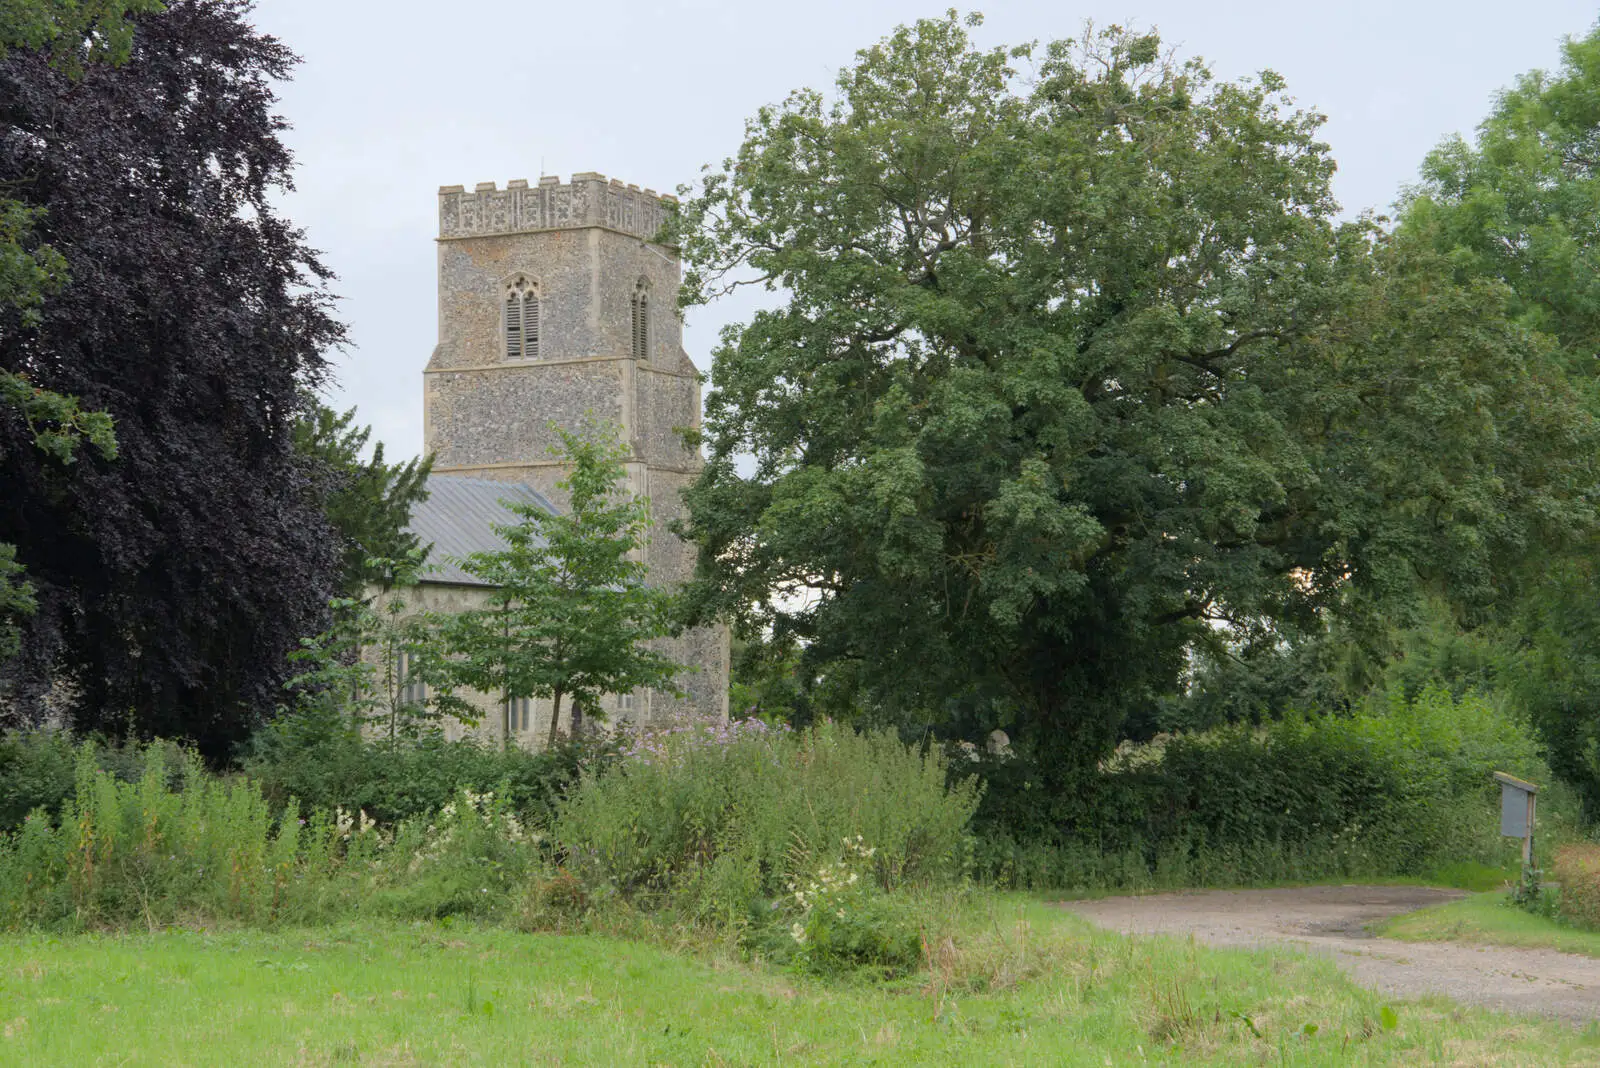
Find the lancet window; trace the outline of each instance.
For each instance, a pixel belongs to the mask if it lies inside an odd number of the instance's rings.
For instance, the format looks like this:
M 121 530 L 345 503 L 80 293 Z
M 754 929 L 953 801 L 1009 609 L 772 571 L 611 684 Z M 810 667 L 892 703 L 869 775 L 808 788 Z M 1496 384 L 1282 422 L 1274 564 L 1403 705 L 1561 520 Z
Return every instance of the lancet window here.
M 504 303 L 504 331 L 506 358 L 510 360 L 538 359 L 540 354 L 540 301 L 537 285 L 525 279 L 519 279 L 506 288 Z
M 649 343 L 648 288 L 641 279 L 634 292 L 632 299 L 632 354 L 635 359 L 647 359 L 649 354 Z

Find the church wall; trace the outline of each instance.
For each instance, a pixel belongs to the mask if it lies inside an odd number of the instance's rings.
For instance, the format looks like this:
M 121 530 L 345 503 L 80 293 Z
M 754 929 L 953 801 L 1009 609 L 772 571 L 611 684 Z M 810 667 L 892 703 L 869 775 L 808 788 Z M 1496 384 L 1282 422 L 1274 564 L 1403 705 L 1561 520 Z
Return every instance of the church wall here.
M 428 445 L 435 453 L 436 469 L 453 471 L 458 468 L 549 461 L 560 438 L 548 426 L 552 420 L 562 426 L 577 427 L 588 412 L 600 420 L 621 423 L 623 415 L 619 361 L 604 360 L 571 363 L 500 366 L 491 371 L 454 371 L 427 375 Z
M 540 359 L 565 359 L 599 355 L 606 351 L 589 313 L 593 275 L 592 251 L 582 231 L 554 231 L 534 234 L 487 236 L 439 243 L 440 292 L 439 296 L 440 344 L 429 367 L 441 369 L 499 364 L 505 360 L 501 334 L 503 289 L 511 279 L 522 275 L 537 283 L 540 290 L 541 328 Z
M 699 463 L 698 451 L 684 444 L 680 429 L 700 426 L 698 381 L 649 369 L 640 369 L 638 376 L 634 436 L 642 453 L 659 466 L 683 468 L 697 467 Z
M 652 581 L 681 582 L 692 578 L 695 566 L 695 550 L 670 531 L 672 522 L 687 518 L 687 510 L 682 500 L 682 492 L 698 475 L 654 469 L 648 473 L 648 491 L 652 523 L 646 561 L 651 570 Z

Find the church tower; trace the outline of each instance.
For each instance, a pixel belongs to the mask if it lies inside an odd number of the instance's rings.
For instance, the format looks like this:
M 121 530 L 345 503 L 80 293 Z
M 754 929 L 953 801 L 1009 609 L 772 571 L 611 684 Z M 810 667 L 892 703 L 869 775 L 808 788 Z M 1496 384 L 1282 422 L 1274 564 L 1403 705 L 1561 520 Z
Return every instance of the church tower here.
M 557 484 L 565 472 L 551 451 L 558 441 L 548 424 L 575 431 L 587 413 L 618 426 L 631 455 L 627 466 L 629 488 L 649 498 L 654 525 L 645 555 L 652 584 L 677 584 L 693 576 L 694 550 L 666 528 L 684 512 L 680 494 L 696 477 L 703 460 L 678 432 L 700 423 L 700 379 L 685 351 L 675 302 L 682 269 L 676 249 L 655 241 L 671 198 L 593 173 L 578 173 L 566 184 L 556 176 L 528 182 L 440 188 L 438 344 L 425 372 L 424 436 L 435 474 L 524 484 L 564 507 Z M 692 669 L 678 679 L 689 698 L 681 703 L 661 694 L 638 694 L 621 709 L 630 718 L 655 718 L 678 709 L 726 719 L 729 658 L 727 630 L 719 625 L 663 641 L 661 650 Z

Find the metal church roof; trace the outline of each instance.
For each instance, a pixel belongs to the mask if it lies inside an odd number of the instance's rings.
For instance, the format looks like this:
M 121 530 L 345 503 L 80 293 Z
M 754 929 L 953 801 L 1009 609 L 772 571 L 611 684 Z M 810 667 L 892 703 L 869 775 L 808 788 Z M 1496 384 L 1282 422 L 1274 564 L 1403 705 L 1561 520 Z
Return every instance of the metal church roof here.
M 539 492 L 524 484 L 433 473 L 427 480 L 428 498 L 414 507 L 406 530 L 417 535 L 422 546 L 432 545 L 421 581 L 479 586 L 490 585 L 462 570 L 454 561 L 477 551 L 493 551 L 505 548 L 505 542 L 493 531 L 493 524 L 508 525 L 521 521 L 501 501 L 535 504 L 551 514 L 559 514 L 559 510 Z

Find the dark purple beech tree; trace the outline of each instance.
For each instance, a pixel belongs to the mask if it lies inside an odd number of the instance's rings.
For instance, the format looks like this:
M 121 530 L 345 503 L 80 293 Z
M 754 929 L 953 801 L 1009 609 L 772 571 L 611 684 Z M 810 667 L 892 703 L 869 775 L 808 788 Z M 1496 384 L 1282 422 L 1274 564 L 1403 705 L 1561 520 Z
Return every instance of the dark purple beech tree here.
M 343 336 L 330 312 L 329 273 L 271 200 L 291 183 L 291 155 L 281 142 L 273 86 L 297 61 L 287 47 L 251 28 L 241 0 L 173 0 L 163 12 L 138 18 L 127 63 L 90 66 L 75 77 L 40 51 L 14 50 L 0 60 L 0 189 L 41 215 L 32 238 L 64 257 L 70 282 L 24 316 L 0 307 L 0 369 L 112 416 L 118 449 L 115 459 L 88 449 L 66 466 L 37 448 L 31 426 L 15 409 L 0 408 L 0 543 L 12 543 L 34 589 L 38 611 L 23 621 L 22 650 L 4 669 L 10 717 L 35 715 L 52 680 L 71 681 L 70 723 L 78 729 L 188 738 L 212 759 L 223 759 L 279 701 L 288 653 L 301 635 L 319 632 L 340 572 L 340 546 L 321 506 L 323 490 L 316 461 L 296 455 L 292 430 L 326 371 L 324 352 Z

